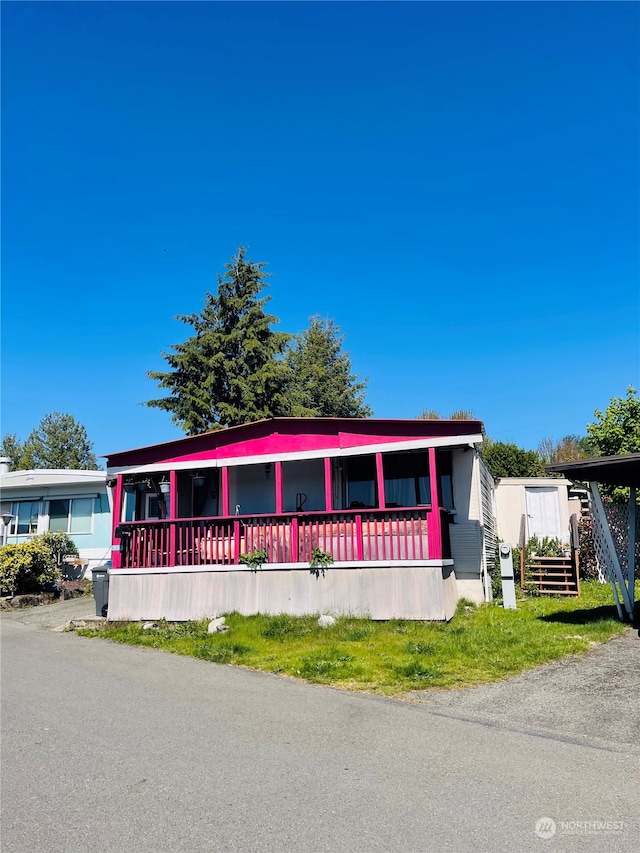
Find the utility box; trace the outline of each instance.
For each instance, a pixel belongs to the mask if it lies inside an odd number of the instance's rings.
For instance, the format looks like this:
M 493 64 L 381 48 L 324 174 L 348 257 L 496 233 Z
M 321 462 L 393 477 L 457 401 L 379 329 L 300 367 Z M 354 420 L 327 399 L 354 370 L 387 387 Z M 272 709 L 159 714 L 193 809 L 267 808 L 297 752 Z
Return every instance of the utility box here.
M 96 604 L 96 616 L 107 617 L 108 606 L 109 584 L 108 568 L 94 568 L 92 572 L 93 589 L 94 597 Z
M 503 605 L 504 609 L 516 609 L 515 584 L 512 549 L 511 545 L 507 543 L 501 543 L 499 547 L 499 554 L 502 585 L 503 601 Z

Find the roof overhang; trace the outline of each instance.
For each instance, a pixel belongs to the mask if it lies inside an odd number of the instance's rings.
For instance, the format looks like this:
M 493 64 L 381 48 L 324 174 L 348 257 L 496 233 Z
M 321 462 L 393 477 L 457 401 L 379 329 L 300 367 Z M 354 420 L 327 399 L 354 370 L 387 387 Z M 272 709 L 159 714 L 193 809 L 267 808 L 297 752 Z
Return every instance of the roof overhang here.
M 640 453 L 633 454 L 598 457 L 549 465 L 545 465 L 545 470 L 550 473 L 560 473 L 572 481 L 593 482 L 619 487 L 632 486 L 640 486 Z

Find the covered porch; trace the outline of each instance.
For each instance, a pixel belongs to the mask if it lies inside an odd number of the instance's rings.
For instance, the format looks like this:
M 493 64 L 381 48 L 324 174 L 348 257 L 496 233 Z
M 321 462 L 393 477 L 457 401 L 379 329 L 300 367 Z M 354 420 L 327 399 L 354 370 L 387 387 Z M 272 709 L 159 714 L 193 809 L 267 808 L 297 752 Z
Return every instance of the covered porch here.
M 110 456 L 108 465 L 114 496 L 113 554 L 110 574 L 109 619 L 189 619 L 224 611 L 309 613 L 322 611 L 358 613 L 376 618 L 449 619 L 453 615 L 458 596 L 449 527 L 458 519 L 467 532 L 472 503 L 471 490 L 478 462 L 473 445 L 482 438 L 480 422 L 379 421 L 359 419 L 273 419 Z M 477 572 L 464 580 L 483 599 L 481 536 L 470 559 Z M 319 553 L 325 566 L 320 571 L 315 564 Z

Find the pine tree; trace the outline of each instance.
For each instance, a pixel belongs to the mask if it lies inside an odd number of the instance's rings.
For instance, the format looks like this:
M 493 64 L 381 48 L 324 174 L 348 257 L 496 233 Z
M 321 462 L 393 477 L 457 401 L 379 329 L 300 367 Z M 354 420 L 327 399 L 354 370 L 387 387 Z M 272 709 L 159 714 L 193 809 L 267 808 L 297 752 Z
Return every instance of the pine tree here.
M 93 444 L 89 441 L 85 427 L 74 419 L 72 415 L 58 412 L 53 412 L 46 415 L 29 435 L 24 443 L 20 443 L 15 435 L 5 435 L 2 444 L 2 455 L 8 455 L 12 460 L 11 470 L 43 469 L 77 469 L 92 470 L 99 469 L 99 464 L 92 450 Z
M 296 416 L 349 417 L 366 417 L 372 415 L 372 409 L 365 402 L 365 392 L 367 380 L 357 381 L 358 377 L 352 373 L 352 367 L 349 354 L 341 351 L 344 340 L 336 323 L 330 319 L 323 319 L 317 315 L 310 318 L 310 325 L 304 332 L 296 336 L 287 353 L 286 360 L 290 372 L 288 394 L 291 413 Z
M 239 247 L 236 255 L 225 266 L 226 274 L 218 277 L 217 296 L 207 291 L 203 310 L 200 314 L 180 315 L 176 318 L 193 328 L 194 332 L 184 343 L 172 345 L 173 352 L 162 354 L 170 368 L 168 372 L 148 371 L 148 377 L 170 392 L 169 396 L 148 401 L 144 405 L 172 412 L 172 420 L 189 435 L 289 413 L 284 394 L 287 370 L 282 356 L 291 335 L 271 330 L 278 319 L 263 310 L 271 297 L 259 296 L 266 286 L 267 273 L 263 269 L 265 264 L 247 260 L 245 248 Z

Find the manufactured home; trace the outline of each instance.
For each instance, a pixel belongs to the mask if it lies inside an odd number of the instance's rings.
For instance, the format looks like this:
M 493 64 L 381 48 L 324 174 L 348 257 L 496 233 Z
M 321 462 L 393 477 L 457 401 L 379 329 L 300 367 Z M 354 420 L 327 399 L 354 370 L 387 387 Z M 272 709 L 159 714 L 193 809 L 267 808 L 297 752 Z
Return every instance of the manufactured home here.
M 302 614 L 326 612 L 367 615 L 374 619 L 450 620 L 460 596 L 480 602 L 491 598 L 490 572 L 495 549 L 493 479 L 477 450 L 482 440 L 482 423 L 475 420 L 408 420 L 309 418 L 274 418 L 108 455 L 107 473 L 114 498 L 112 566 L 109 573 L 109 620 L 165 619 L 175 621 L 209 617 L 229 611 Z M 316 566 L 318 555 L 331 565 Z

